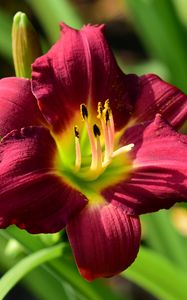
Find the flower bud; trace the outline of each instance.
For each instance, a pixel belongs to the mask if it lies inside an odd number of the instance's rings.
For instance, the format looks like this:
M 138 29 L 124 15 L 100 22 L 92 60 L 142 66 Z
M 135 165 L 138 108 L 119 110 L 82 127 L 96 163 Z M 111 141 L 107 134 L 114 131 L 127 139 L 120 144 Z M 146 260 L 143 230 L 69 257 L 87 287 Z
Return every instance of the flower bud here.
M 12 44 L 13 58 L 16 76 L 19 77 L 31 78 L 31 65 L 38 56 L 41 56 L 42 53 L 39 39 L 37 34 L 31 23 L 27 17 L 25 13 L 19 12 L 14 16 L 12 30 Z

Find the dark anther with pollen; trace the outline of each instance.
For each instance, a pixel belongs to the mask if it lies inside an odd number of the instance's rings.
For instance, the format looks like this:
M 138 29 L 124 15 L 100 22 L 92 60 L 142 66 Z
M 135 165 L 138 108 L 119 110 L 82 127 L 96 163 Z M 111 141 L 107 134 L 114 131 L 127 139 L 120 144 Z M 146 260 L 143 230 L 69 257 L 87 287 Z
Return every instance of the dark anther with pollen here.
M 81 104 L 81 112 L 83 119 L 88 118 L 88 112 L 87 108 L 85 104 Z
M 75 126 L 74 129 L 75 137 L 79 138 L 79 133 L 78 126 Z
M 95 123 L 93 126 L 93 130 L 95 137 L 100 136 L 101 132 L 100 134 L 100 129 L 99 128 Z
M 109 121 L 109 110 L 107 108 L 105 115 L 105 120 L 106 122 Z
M 102 103 L 100 101 L 98 104 L 98 112 L 101 116 L 103 111 Z

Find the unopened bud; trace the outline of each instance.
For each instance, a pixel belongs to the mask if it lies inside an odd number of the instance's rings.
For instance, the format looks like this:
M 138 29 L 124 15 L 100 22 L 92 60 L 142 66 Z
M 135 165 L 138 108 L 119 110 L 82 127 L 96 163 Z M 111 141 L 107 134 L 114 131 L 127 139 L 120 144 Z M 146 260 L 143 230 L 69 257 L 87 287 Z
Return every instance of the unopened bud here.
M 13 58 L 16 76 L 19 77 L 30 78 L 31 76 L 31 65 L 37 57 L 42 55 L 42 53 L 39 38 L 36 32 L 31 23 L 27 17 L 25 13 L 19 12 L 14 16 L 12 30 L 12 44 Z

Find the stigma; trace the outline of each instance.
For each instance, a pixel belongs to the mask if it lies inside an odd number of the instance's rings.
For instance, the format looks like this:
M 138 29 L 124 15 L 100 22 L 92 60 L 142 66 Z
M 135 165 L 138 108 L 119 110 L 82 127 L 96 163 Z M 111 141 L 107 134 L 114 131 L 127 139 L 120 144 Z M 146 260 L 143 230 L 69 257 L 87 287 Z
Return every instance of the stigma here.
M 80 111 L 86 130 L 87 136 L 89 140 L 90 148 L 90 158 L 89 164 L 86 168 L 82 166 L 82 159 L 84 156 L 84 149 L 81 149 L 81 145 L 80 141 L 81 137 L 78 126 L 74 126 L 75 146 L 75 162 L 74 169 L 75 173 L 82 175 L 88 179 L 93 180 L 99 177 L 112 162 L 115 158 L 130 151 L 134 146 L 134 144 L 130 144 L 120 147 L 116 147 L 115 142 L 115 129 L 112 111 L 109 104 L 109 100 L 106 100 L 103 106 L 101 102 L 98 102 L 97 116 L 98 124 L 92 124 L 88 109 L 85 104 L 80 104 Z

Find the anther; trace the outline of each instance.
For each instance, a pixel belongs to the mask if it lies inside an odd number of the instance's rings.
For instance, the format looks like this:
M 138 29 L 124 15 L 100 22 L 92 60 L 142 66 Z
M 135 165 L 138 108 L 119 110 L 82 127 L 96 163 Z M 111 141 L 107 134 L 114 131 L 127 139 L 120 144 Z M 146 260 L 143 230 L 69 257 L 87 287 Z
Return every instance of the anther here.
M 100 120 L 102 128 L 103 138 L 104 136 L 105 151 L 104 160 L 107 161 L 109 160 L 110 152 L 109 136 L 108 127 L 108 122 L 110 119 L 110 114 L 109 101 L 105 101 L 104 108 L 104 110 L 100 101 L 98 104 L 98 116 L 97 116 Z
M 102 116 L 103 109 L 102 104 L 101 102 L 98 102 L 98 111 L 97 109 L 98 113 L 97 118 L 99 118 L 99 120 Z
M 109 103 L 109 99 L 107 99 L 104 104 L 104 108 L 106 109 L 110 109 Z
M 88 117 L 88 112 L 87 108 L 85 104 L 81 104 L 80 109 L 82 116 L 86 126 L 89 139 L 91 148 L 92 159 L 91 166 L 93 165 L 97 155 L 95 142 L 94 140 L 94 136 L 92 130 L 92 128 L 89 122 Z
M 100 141 L 100 135 L 101 133 L 99 128 L 95 123 L 93 126 L 93 132 L 96 139 L 96 153 L 94 161 L 93 159 L 92 162 L 91 167 L 89 167 L 93 170 L 100 170 L 102 167 L 102 151 Z
M 102 135 L 101 134 L 99 127 L 95 124 L 93 126 L 93 130 L 95 137 Z
M 105 122 L 107 123 L 109 121 L 110 117 L 109 109 L 106 109 L 105 114 Z
M 104 118 L 106 124 L 107 132 L 106 138 L 108 138 L 107 144 L 109 148 L 108 151 L 110 157 L 113 151 L 114 145 L 114 139 L 115 131 L 113 118 L 112 111 L 110 107 L 109 100 L 106 100 L 104 106 L 104 111 L 103 109 L 104 115 L 105 120 Z
M 75 146 L 75 150 L 76 154 L 75 161 L 75 173 L 80 172 L 80 176 L 82 176 L 82 172 L 84 173 L 83 175 L 87 174 L 88 180 L 93 180 L 99 177 L 108 166 L 111 163 L 112 159 L 131 151 L 135 144 L 129 144 L 121 147 L 114 151 L 115 137 L 115 129 L 112 111 L 109 104 L 109 100 L 106 100 L 103 106 L 101 102 L 98 103 L 97 113 L 98 112 L 97 118 L 100 120 L 101 126 L 100 128 L 97 124 L 92 125 L 89 120 L 93 118 L 88 118 L 88 110 L 85 104 L 80 104 L 80 110 L 84 123 L 84 129 L 87 129 L 83 133 L 87 131 L 88 138 L 89 138 L 91 154 L 91 160 L 89 169 L 87 171 L 87 165 L 85 168 L 85 161 L 83 168 L 81 168 L 82 160 L 81 154 L 80 139 L 79 129 L 78 126 L 74 126 Z M 81 143 L 83 140 L 83 136 L 81 133 Z M 101 136 L 101 130 L 102 132 L 102 139 Z
M 81 114 L 84 120 L 87 118 L 88 118 L 88 112 L 87 108 L 85 104 L 81 104 L 80 108 L 81 112 Z
M 75 137 L 79 138 L 79 133 L 78 126 L 74 126 L 74 131 Z

